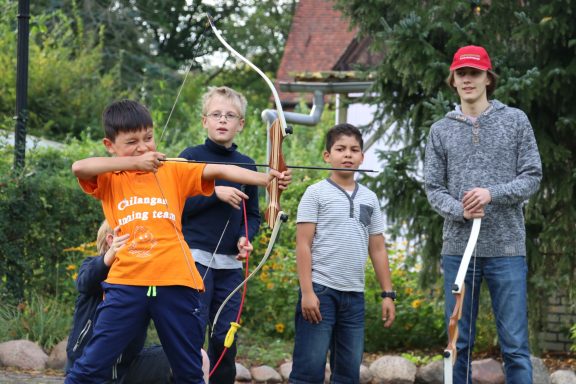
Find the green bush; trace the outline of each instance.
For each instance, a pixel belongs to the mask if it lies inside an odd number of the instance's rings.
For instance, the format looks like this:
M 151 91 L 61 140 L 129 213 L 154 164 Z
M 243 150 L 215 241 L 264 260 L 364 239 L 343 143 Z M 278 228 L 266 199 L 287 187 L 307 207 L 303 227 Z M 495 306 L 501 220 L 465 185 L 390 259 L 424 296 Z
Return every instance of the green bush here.
M 48 14 L 32 14 L 30 21 L 28 84 L 28 115 L 27 126 L 28 132 L 54 140 L 61 140 L 69 136 L 78 137 L 87 132 L 97 135 L 100 129 L 99 116 L 105 105 L 115 98 L 135 93 L 118 89 L 119 75 L 116 70 L 104 71 L 105 66 L 114 67 L 113 63 L 104 63 L 103 50 L 100 36 L 96 33 L 84 31 L 81 19 L 66 16 L 63 12 L 56 11 Z M 16 79 L 16 58 L 17 30 L 15 26 L 17 10 L 17 2 L 9 2 L 3 6 L 0 16 L 0 63 L 4 71 L 0 79 L 0 114 L 13 115 L 16 97 L 15 89 Z
M 70 170 L 72 159 L 66 151 L 37 149 L 27 152 L 27 165 L 23 171 L 15 174 L 7 161 L 0 162 L 0 279 L 0 297 L 11 302 L 18 302 L 29 299 L 36 292 L 57 297 L 71 305 L 75 294 L 67 276 L 67 268 L 70 263 L 69 256 L 62 250 L 93 239 L 102 216 L 100 207 L 97 201 L 84 196 Z M 12 146 L 0 147 L 1 157 L 11 159 Z
M 390 350 L 406 350 L 423 349 L 436 346 L 439 347 L 448 340 L 444 327 L 442 292 L 440 284 L 427 290 L 420 289 L 419 283 L 420 266 L 412 261 L 415 257 L 409 253 L 413 251 L 404 244 L 395 244 L 388 244 L 389 259 L 394 289 L 398 292 L 398 298 L 395 303 L 396 313 L 396 321 L 390 329 L 383 328 L 381 305 L 381 290 L 370 262 L 367 267 L 366 280 L 366 351 L 371 352 Z
M 24 303 L 17 304 L 5 303 L 0 304 L 0 342 L 17 339 L 27 339 L 36 342 L 48 351 L 55 345 L 66 337 L 71 323 L 71 318 L 73 307 L 54 296 L 49 297 L 38 294 L 32 294 L 30 300 Z

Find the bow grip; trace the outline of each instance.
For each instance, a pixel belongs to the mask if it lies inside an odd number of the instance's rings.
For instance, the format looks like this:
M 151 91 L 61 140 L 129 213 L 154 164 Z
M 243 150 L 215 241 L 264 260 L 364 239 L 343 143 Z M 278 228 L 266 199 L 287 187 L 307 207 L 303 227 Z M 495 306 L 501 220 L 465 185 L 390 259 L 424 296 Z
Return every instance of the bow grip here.
M 230 348 L 233 344 L 236 332 L 241 326 L 241 325 L 235 322 L 231 322 L 230 325 L 230 329 L 229 329 L 225 338 L 224 345 L 226 348 Z

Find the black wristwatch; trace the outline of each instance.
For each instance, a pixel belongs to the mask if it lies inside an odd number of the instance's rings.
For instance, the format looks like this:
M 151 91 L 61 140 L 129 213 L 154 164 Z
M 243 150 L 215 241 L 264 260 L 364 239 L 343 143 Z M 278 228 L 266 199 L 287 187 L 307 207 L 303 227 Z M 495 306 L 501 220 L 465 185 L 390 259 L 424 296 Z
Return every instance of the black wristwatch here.
M 384 291 L 381 293 L 381 297 L 384 298 L 390 298 L 394 301 L 395 301 L 397 296 L 395 291 Z

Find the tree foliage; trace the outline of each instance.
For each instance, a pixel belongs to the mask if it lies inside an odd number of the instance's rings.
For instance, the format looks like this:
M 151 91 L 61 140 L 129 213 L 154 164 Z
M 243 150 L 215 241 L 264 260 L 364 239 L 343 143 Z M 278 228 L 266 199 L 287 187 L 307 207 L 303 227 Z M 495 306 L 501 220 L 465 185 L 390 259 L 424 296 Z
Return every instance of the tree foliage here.
M 60 140 L 68 136 L 78 136 L 82 133 L 89 133 L 99 129 L 99 113 L 110 100 L 123 94 L 117 86 L 117 76 L 114 70 L 103 72 L 102 45 L 98 43 L 98 30 L 91 33 L 76 33 L 71 25 L 81 23 L 61 12 L 53 12 L 32 17 L 30 24 L 28 83 L 28 131 L 33 134 L 42 136 L 55 140 Z M 0 113 L 12 117 L 15 109 L 16 59 L 17 30 L 16 25 L 17 6 L 14 2 L 0 1 L 0 63 L 4 69 L 0 81 Z
M 122 87 L 141 86 L 145 83 L 149 85 L 151 80 L 173 81 L 175 87 L 181 79 L 176 71 L 188 66 L 196 71 L 208 69 L 208 80 L 226 71 L 232 58 L 229 53 L 218 41 L 207 23 L 207 15 L 211 16 L 226 40 L 240 52 L 249 56 L 265 71 L 275 71 L 280 59 L 296 2 L 292 0 L 281 1 L 269 0 L 235 0 L 210 3 L 202 1 L 172 0 L 167 1 L 133 0 L 108 1 L 38 0 L 32 6 L 32 13 L 41 14 L 57 11 L 65 13 L 71 17 L 75 14 L 87 31 L 102 31 L 100 42 L 103 47 L 104 61 L 108 69 L 118 66 Z M 228 84 L 249 85 L 255 78 L 250 72 L 244 81 L 227 78 Z M 222 59 L 217 61 L 212 60 L 216 53 Z
M 277 67 L 289 28 L 295 1 L 249 0 L 222 2 L 217 5 L 177 0 L 161 2 L 142 1 L 90 2 L 39 0 L 31 4 L 29 79 L 29 118 L 27 122 L 28 132 L 54 140 L 62 140 L 68 137 L 78 138 L 84 133 L 100 135 L 100 112 L 112 100 L 126 97 L 139 99 L 154 110 L 156 124 L 162 127 L 170 115 L 171 124 L 177 128 L 170 131 L 169 140 L 179 140 L 174 135 L 187 129 L 197 117 L 197 105 L 200 93 L 206 85 L 228 85 L 241 90 L 252 104 L 264 106 L 269 104 L 269 90 L 254 71 L 244 68 L 218 41 L 207 24 L 206 14 L 210 13 L 226 40 L 240 52 L 248 57 L 267 73 L 273 74 Z M 0 113 L 13 116 L 15 105 L 16 47 L 17 37 L 16 20 L 17 10 L 16 1 L 0 0 L 0 62 L 6 70 L 0 81 Z M 174 101 L 189 67 L 191 71 L 176 107 Z M 219 52 L 220 61 L 208 60 L 207 56 Z
M 542 158 L 544 175 L 540 189 L 525 208 L 532 289 L 567 287 L 575 272 L 576 241 L 573 234 L 576 229 L 576 209 L 573 202 L 576 185 L 576 146 L 573 137 L 576 130 L 576 111 L 573 106 L 576 86 L 576 2 L 572 0 L 526 1 L 447 1 L 339 0 L 339 6 L 366 35 L 372 37 L 375 49 L 385 52 L 385 58 L 375 69 L 378 79 L 373 89 L 378 92 L 380 109 L 374 125 L 390 124 L 397 129 L 386 133 L 393 150 L 381 153 L 386 169 L 372 187 L 387 199 L 386 213 L 395 224 L 405 224 L 407 228 L 405 235 L 420 246 L 427 265 L 425 277 L 431 282 L 437 271 L 441 239 L 441 218 L 429 208 L 422 186 L 422 165 L 425 143 L 430 125 L 452 108 L 458 97 L 444 83 L 453 54 L 460 46 L 472 44 L 485 46 L 491 56 L 496 73 L 501 77 L 494 98 L 527 112 L 533 126 Z

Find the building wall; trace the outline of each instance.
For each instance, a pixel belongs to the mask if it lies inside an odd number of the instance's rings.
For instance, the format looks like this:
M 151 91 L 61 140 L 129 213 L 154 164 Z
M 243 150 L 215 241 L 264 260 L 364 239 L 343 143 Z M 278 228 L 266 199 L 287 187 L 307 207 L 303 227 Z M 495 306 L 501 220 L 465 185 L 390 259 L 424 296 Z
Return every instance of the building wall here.
M 569 352 L 573 342 L 570 338 L 570 329 L 576 322 L 576 309 L 573 302 L 570 299 L 567 293 L 558 292 L 548 298 L 548 303 L 547 312 L 544 319 L 545 321 L 543 329 L 538 336 L 539 344 L 543 351 L 550 352 Z

